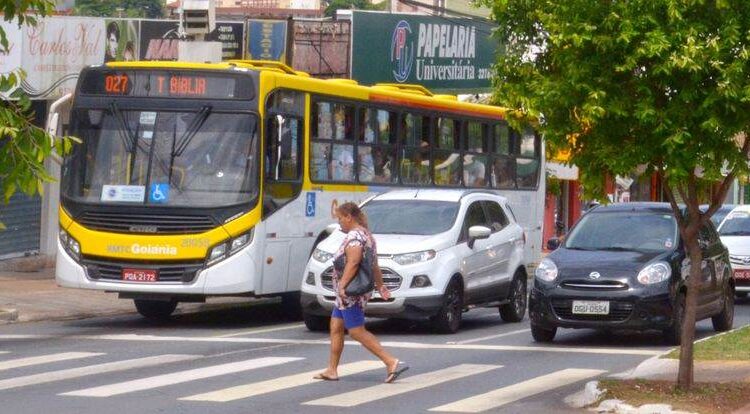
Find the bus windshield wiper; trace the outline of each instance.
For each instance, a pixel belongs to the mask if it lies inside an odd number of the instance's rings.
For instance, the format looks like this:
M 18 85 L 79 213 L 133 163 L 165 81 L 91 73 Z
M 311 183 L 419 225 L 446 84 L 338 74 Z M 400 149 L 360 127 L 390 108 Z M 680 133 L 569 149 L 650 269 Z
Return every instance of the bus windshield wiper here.
M 114 101 L 110 103 L 110 109 L 119 125 L 119 129 L 120 135 L 129 154 L 135 151 L 137 141 L 135 137 L 125 121 L 122 113 L 119 109 L 116 103 Z
M 204 124 L 211 111 L 211 106 L 203 106 L 201 109 L 192 120 L 190 124 L 180 138 L 178 143 L 172 153 L 172 158 L 181 156 L 190 143 L 193 138 Z

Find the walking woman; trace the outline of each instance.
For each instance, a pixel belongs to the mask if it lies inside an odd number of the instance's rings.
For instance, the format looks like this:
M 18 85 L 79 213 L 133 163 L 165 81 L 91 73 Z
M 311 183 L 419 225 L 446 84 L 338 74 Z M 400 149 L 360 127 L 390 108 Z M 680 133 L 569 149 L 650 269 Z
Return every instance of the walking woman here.
M 364 309 L 372 293 L 359 296 L 346 296 L 345 288 L 356 275 L 366 249 L 371 249 L 373 257 L 373 275 L 376 287 L 382 298 L 386 300 L 390 298 L 390 291 L 383 285 L 382 274 L 377 262 L 376 243 L 368 229 L 366 216 L 355 203 L 348 202 L 337 207 L 336 212 L 341 230 L 346 236 L 334 258 L 334 267 L 333 286 L 336 293 L 335 306 L 331 316 L 330 327 L 331 348 L 329 366 L 314 378 L 333 381 L 338 380 L 338 367 L 344 346 L 345 328 L 350 336 L 376 356 L 385 364 L 387 373 L 385 383 L 392 383 L 409 367 L 387 352 L 381 345 L 376 337 L 365 328 Z M 342 255 L 346 260 L 340 260 Z

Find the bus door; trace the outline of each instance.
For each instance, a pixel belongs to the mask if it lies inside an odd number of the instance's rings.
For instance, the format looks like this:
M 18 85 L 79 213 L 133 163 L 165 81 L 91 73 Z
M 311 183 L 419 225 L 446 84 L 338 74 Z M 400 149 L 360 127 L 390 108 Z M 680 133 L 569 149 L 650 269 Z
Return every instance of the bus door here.
M 265 125 L 263 205 L 263 219 L 266 243 L 264 251 L 262 293 L 273 293 L 299 289 L 307 255 L 294 254 L 305 240 L 304 225 L 304 203 L 298 200 L 302 188 L 303 134 L 303 120 L 304 94 L 290 91 L 279 91 L 270 96 Z

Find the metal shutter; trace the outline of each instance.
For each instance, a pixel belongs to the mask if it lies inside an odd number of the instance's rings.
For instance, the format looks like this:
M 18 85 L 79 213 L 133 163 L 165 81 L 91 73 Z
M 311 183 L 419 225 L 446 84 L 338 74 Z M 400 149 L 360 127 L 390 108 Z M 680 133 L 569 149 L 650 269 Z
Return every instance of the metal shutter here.
M 0 220 L 5 226 L 7 230 L 0 230 L 0 258 L 4 258 L 16 256 L 21 256 L 29 252 L 39 252 L 40 242 L 41 198 L 38 196 L 30 197 L 22 193 L 16 193 L 11 199 L 8 205 L 4 205 L 0 202 Z

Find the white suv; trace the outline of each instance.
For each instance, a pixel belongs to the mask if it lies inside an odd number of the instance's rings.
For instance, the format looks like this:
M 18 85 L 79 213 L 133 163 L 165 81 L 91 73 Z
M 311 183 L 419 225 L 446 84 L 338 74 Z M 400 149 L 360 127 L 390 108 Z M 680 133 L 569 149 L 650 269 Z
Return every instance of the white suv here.
M 498 307 L 503 321 L 521 322 L 526 312 L 526 286 L 527 276 L 524 260 L 525 235 L 504 197 L 486 191 L 466 190 L 398 190 L 378 195 L 361 206 L 368 218 L 370 228 L 377 242 L 378 258 L 385 284 L 393 294 L 387 302 L 375 294 L 365 310 L 368 316 L 416 319 L 428 317 L 436 331 L 446 333 L 458 331 L 463 311 L 473 306 Z M 325 330 L 334 304 L 334 293 L 332 289 L 332 259 L 345 235 L 337 229 L 315 248 L 306 268 L 301 288 L 301 301 L 305 323 L 310 330 Z

